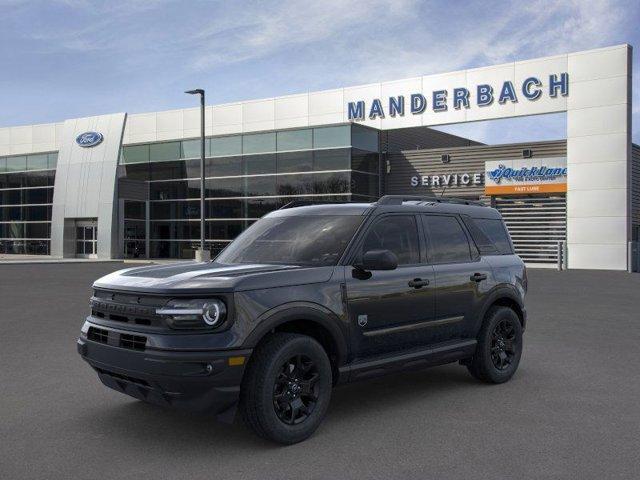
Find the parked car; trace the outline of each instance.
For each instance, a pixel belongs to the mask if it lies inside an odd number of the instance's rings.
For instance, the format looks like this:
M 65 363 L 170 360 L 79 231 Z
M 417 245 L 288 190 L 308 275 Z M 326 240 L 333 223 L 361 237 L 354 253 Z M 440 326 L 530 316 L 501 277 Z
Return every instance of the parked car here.
M 250 427 L 262 437 L 287 444 L 303 441 L 317 429 L 327 411 L 333 386 L 381 374 L 460 361 L 477 380 L 498 384 L 513 377 L 521 357 L 526 319 L 524 300 L 527 287 L 526 268 L 515 252 L 499 212 L 492 208 L 461 200 L 385 196 L 375 203 L 326 204 L 305 206 L 287 205 L 255 222 L 210 263 L 183 263 L 132 268 L 110 274 L 94 282 L 91 309 L 78 340 L 78 350 L 106 386 L 148 402 L 217 413 L 222 420 L 233 420 L 238 407 Z

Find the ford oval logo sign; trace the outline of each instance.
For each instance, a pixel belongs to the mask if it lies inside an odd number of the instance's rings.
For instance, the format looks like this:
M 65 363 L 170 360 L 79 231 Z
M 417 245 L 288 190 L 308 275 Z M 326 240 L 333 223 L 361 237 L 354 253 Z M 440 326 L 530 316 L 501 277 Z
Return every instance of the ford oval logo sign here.
M 96 132 L 86 132 L 77 136 L 76 143 L 81 147 L 87 148 L 95 146 L 101 143 L 103 139 L 103 134 Z

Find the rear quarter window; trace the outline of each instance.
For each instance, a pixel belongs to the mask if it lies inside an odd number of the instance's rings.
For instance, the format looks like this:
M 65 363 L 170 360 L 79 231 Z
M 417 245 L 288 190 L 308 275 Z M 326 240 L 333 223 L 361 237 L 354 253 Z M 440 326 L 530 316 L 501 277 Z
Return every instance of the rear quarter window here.
M 514 253 L 509 235 L 503 222 L 499 219 L 473 219 L 473 221 L 487 238 L 488 238 L 497 250 L 498 254 L 502 254 L 504 255 Z

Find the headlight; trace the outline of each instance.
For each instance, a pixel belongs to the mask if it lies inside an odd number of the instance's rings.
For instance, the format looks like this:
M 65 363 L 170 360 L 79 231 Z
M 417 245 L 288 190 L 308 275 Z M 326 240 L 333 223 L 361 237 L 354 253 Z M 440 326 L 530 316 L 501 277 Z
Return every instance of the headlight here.
M 170 301 L 162 308 L 156 310 L 156 314 L 164 316 L 171 328 L 182 329 L 209 329 L 218 327 L 223 323 L 226 317 L 226 306 L 221 300 L 215 299 L 203 299 L 185 300 L 175 299 Z

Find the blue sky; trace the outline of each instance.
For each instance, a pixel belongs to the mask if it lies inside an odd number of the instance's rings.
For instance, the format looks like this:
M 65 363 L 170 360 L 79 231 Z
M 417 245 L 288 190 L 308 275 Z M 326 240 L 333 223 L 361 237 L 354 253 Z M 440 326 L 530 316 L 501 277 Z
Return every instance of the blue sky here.
M 194 99 L 182 93 L 186 88 L 206 88 L 208 104 L 269 97 L 401 78 L 626 43 L 637 45 L 633 63 L 637 71 L 640 45 L 640 2 L 605 0 L 577 1 L 422 1 L 404 0 L 254 1 L 138 0 L 94 2 L 81 0 L 45 1 L 0 0 L 0 126 L 43 123 L 96 114 L 124 111 L 132 113 L 194 106 Z M 490 143 L 565 137 L 565 119 L 557 115 L 450 126 L 445 130 Z M 634 79 L 634 141 L 640 141 L 640 72 Z

